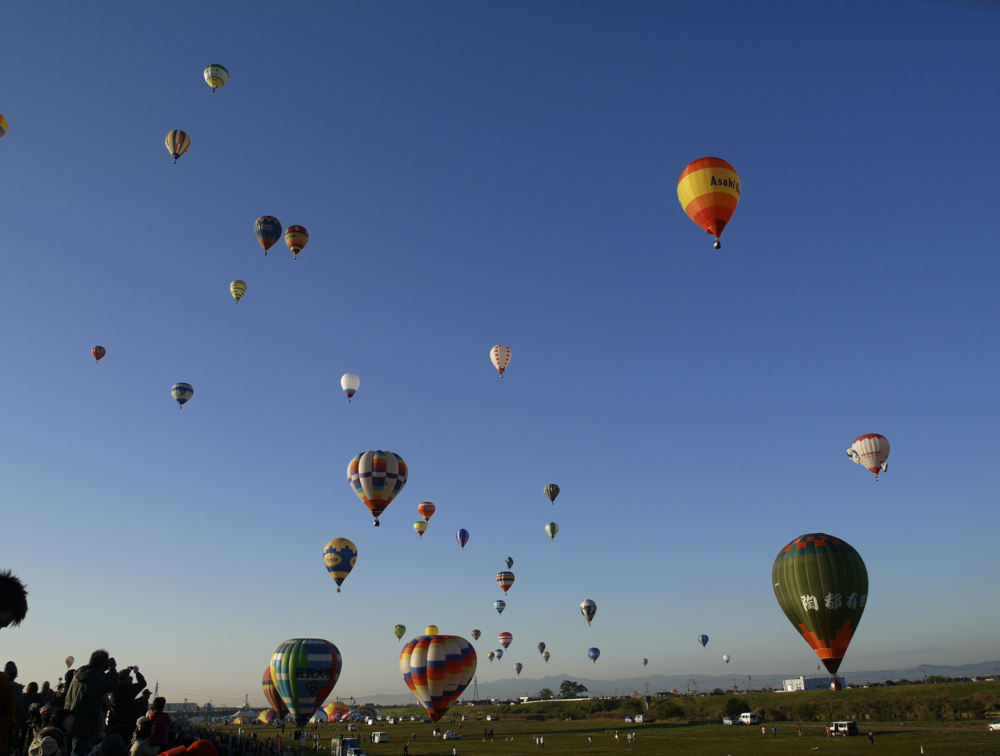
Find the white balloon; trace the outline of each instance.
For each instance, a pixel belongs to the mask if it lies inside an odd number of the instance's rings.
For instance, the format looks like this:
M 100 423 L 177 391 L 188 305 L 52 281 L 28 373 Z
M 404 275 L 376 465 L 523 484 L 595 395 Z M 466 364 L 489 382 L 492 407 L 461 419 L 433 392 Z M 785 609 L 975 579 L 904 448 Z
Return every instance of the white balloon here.
M 351 373 L 347 373 L 342 376 L 341 381 L 341 385 L 344 392 L 348 398 L 350 403 L 351 399 L 360 386 L 360 380 L 358 376 Z
M 490 357 L 495 367 L 502 376 L 510 361 L 511 357 L 511 351 L 509 347 L 500 344 L 493 347 L 490 351 Z
M 890 445 L 886 437 L 872 433 L 859 436 L 846 453 L 854 462 L 863 466 L 878 477 L 880 471 L 887 471 L 887 458 L 890 452 Z

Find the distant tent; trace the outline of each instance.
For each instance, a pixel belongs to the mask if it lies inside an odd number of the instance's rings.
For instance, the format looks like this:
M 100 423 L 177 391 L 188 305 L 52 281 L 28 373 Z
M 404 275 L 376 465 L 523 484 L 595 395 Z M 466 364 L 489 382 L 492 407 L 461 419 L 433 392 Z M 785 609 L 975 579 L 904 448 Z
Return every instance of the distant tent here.
M 313 715 L 309 721 L 315 723 L 324 723 L 329 721 L 327 715 L 322 709 L 318 709 Z

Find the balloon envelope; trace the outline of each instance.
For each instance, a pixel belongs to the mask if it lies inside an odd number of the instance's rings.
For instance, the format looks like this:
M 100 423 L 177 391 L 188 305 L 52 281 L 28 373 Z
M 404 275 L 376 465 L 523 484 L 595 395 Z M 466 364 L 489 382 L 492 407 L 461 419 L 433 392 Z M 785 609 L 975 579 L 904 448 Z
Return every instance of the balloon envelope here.
M 190 384 L 182 383 L 177 383 L 171 388 L 171 393 L 175 401 L 182 406 L 192 398 L 194 392 L 193 388 Z
M 504 610 L 506 605 L 503 600 L 499 600 L 494 603 L 494 607 L 498 613 L 498 614 L 502 614 Z
M 504 649 L 508 648 L 512 641 L 512 634 L 508 632 L 502 632 L 498 635 L 498 639 Z
M 543 642 L 539 642 L 536 647 L 540 654 L 544 652 L 546 648 L 546 644 Z
M 501 647 L 501 649 L 496 649 L 494 652 L 498 660 L 501 659 L 504 653 L 504 651 Z
M 487 657 L 491 663 L 495 657 L 495 652 L 491 651 L 487 653 Z
M 543 491 L 549 499 L 550 503 L 554 503 L 555 500 L 560 493 L 560 489 L 558 485 L 554 484 L 549 484 L 544 487 Z
M 340 592 L 340 587 L 353 569 L 357 561 L 358 554 L 357 548 L 353 542 L 345 538 L 337 538 L 329 542 L 324 549 L 324 563 L 329 573 L 338 586 L 337 592 Z
M 582 614 L 585 618 L 589 625 L 596 614 L 597 606 L 593 600 L 587 599 L 581 603 L 580 608 Z
M 227 69 L 219 64 L 211 64 L 204 70 L 204 77 L 206 82 L 214 91 L 225 86 L 229 79 L 229 73 Z
M 514 561 L 511 557 L 508 556 L 505 560 L 505 564 L 508 569 L 512 568 Z
M 350 401 L 360 386 L 360 380 L 358 376 L 354 374 L 348 373 L 342 376 L 341 381 L 342 389 L 349 400 Z
M 67 656 L 64 661 L 67 667 L 67 668 L 71 668 L 75 660 L 76 659 L 72 656 Z
M 723 656 L 723 658 L 724 662 L 728 664 L 730 660 L 731 657 L 727 654 Z
M 516 674 L 519 676 L 520 672 L 523 668 L 522 664 L 518 662 L 514 666 Z
M 706 646 L 710 638 L 706 635 L 701 635 L 697 637 L 699 642 L 704 648 Z
M 547 663 L 550 657 L 550 652 L 546 651 L 542 654 L 542 657 L 546 663 Z
M 559 528 L 558 524 L 554 522 L 551 522 L 545 525 L 545 531 L 553 541 L 555 536 L 558 532 Z
M 273 682 L 272 674 L 270 664 L 264 671 L 262 683 L 263 692 L 266 699 L 274 711 L 280 714 L 287 713 L 288 709 L 284 702 L 281 698 Z
M 421 502 L 418 506 L 418 512 L 423 519 L 428 522 L 436 511 L 436 506 L 431 502 Z
M 481 631 L 477 629 L 474 629 L 471 633 L 473 639 L 477 641 L 481 636 Z
M 600 655 L 600 651 L 597 647 L 593 647 L 587 650 L 587 655 L 596 665 L 596 661 Z
M 279 694 L 300 727 L 305 725 L 308 720 L 323 703 L 339 679 L 342 667 L 341 654 L 335 645 L 323 639 L 300 639 L 287 640 L 275 650 L 271 662 L 272 678 Z
M 3 137 L 7 132 L 9 125 L 7 119 L 2 115 L 0 115 L 0 137 Z
M 772 584 L 778 602 L 791 623 L 813 649 L 830 674 L 836 674 L 864 611 L 868 592 L 868 576 L 865 564 L 856 550 L 844 541 L 823 533 L 802 535 L 785 546 L 776 557 L 772 569 Z
M 648 659 L 646 658 L 641 659 L 643 666 L 646 666 L 648 663 Z
M 419 521 L 413 524 L 414 529 L 421 538 L 424 533 L 428 528 L 428 524 L 423 521 Z
M 497 574 L 496 579 L 497 582 L 503 590 L 505 594 L 515 581 L 515 577 L 513 573 L 509 571 L 502 571 Z
M 490 358 L 502 378 L 511 358 L 511 350 L 506 346 L 501 344 L 493 347 L 490 351 Z
M 402 650 L 399 660 L 400 670 L 407 685 L 425 709 L 433 722 L 438 722 L 465 690 L 474 676 L 477 665 L 477 655 L 470 643 L 459 636 L 430 634 L 413 639 Z
M 262 216 L 256 220 L 254 228 L 255 234 L 266 255 L 268 250 L 274 245 L 281 236 L 282 228 L 280 221 L 274 217 L 270 216 Z
M 405 625 L 398 624 L 393 627 L 393 633 L 397 639 L 401 639 L 406 631 Z
M 457 540 L 463 549 L 469 540 L 470 536 L 469 531 L 463 528 L 464 529 L 459 529 L 456 535 Z
M 400 456 L 392 452 L 377 450 L 370 450 L 357 455 L 350 462 L 347 471 L 347 477 L 356 493 L 375 518 L 375 524 L 379 524 L 379 517 L 394 499 L 406 484 L 408 476 L 407 466 Z
M 887 458 L 890 452 L 890 445 L 886 437 L 872 433 L 859 436 L 847 451 L 847 455 L 855 462 L 863 466 L 878 477 L 880 471 L 887 471 Z
M 230 291 L 237 302 L 246 294 L 247 286 L 245 282 L 241 280 L 235 280 L 231 282 Z
M 293 257 L 297 259 L 297 254 L 308 244 L 309 236 L 307 230 L 303 227 L 298 225 L 294 225 L 287 228 L 284 238 L 286 244 L 293 253 Z
M 98 363 L 106 354 L 106 349 L 102 346 L 94 346 L 91 351 L 94 358 Z
M 678 198 L 685 211 L 694 222 L 709 233 L 715 236 L 718 241 L 736 208 L 740 197 L 740 180 L 733 166 L 724 160 L 712 157 L 707 157 L 691 162 L 680 175 L 677 188 Z
M 173 130 L 168 133 L 165 142 L 168 150 L 173 158 L 173 162 L 176 163 L 179 157 L 188 151 L 190 144 L 190 139 L 185 132 L 178 130 Z

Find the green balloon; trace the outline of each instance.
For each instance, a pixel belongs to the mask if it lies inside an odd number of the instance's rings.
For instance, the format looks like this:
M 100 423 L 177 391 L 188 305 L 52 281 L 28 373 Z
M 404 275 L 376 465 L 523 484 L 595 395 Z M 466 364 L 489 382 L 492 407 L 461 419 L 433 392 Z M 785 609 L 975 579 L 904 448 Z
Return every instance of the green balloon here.
M 401 624 L 394 625 L 393 632 L 397 639 L 401 639 L 404 634 L 405 634 L 406 630 L 405 626 Z
M 549 484 L 544 487 L 543 491 L 550 500 L 551 503 L 553 503 L 560 492 L 559 486 L 555 484 Z
M 830 673 L 835 675 L 841 663 L 865 608 L 868 596 L 868 574 L 862 558 L 854 548 L 838 538 L 820 533 L 802 535 L 784 547 L 775 559 L 772 569 L 772 583 L 776 597 L 787 617 L 815 652 Z

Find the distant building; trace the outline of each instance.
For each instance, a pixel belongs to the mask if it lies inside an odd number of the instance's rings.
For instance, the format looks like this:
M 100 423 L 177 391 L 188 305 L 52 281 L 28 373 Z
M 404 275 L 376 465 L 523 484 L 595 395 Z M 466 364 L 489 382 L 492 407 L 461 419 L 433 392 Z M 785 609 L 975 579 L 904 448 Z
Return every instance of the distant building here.
M 844 681 L 842 677 L 836 676 L 826 676 L 822 677 L 802 677 L 783 680 L 783 691 L 787 692 L 817 690 L 829 690 L 834 679 L 838 680 L 840 688 L 844 688 Z
M 180 713 L 189 712 L 194 713 L 198 711 L 199 707 L 197 703 L 183 702 L 185 703 L 166 703 L 165 707 L 165 711 L 169 713 Z

